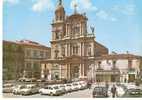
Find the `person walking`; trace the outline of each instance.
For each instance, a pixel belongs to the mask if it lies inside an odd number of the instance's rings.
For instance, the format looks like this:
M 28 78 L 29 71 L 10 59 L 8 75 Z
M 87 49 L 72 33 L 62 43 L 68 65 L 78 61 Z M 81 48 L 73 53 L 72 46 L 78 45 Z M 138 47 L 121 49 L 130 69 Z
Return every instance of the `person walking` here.
M 106 82 L 105 85 L 108 91 L 109 86 L 108 82 Z
M 113 87 L 111 89 L 112 97 L 115 98 L 116 94 L 116 88 L 114 84 Z

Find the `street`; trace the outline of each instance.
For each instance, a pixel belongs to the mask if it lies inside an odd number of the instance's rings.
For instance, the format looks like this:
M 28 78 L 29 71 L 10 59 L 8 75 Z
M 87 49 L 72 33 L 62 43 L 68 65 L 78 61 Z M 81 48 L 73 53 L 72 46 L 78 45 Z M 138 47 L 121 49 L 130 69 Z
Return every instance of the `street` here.
M 27 96 L 15 95 L 11 93 L 4 93 L 3 96 L 5 98 L 92 98 L 92 96 L 93 88 L 99 84 L 93 84 L 91 89 L 80 90 L 71 92 L 72 93 L 67 93 L 63 95 L 59 96 L 51 96 L 38 94 L 32 95 Z M 122 88 L 122 87 L 117 86 L 118 93 L 118 97 L 121 97 L 122 96 L 124 92 Z M 109 99 L 110 98 L 112 97 L 110 90 L 108 90 Z M 111 86 L 113 85 L 109 85 L 109 88 L 113 87 Z
M 3 96 L 5 98 L 91 98 L 92 96 L 92 89 L 88 90 L 90 89 L 85 89 L 87 90 L 82 90 L 69 93 L 65 94 L 61 96 L 53 96 L 43 95 L 37 94 L 28 96 L 14 95 L 11 93 L 4 93 Z

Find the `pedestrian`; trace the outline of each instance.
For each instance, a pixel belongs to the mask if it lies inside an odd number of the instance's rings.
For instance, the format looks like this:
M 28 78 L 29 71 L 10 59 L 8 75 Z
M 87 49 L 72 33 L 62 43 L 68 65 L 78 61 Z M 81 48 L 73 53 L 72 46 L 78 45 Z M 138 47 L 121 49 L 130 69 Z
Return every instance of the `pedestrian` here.
M 115 98 L 116 94 L 116 88 L 114 84 L 113 87 L 111 89 L 112 97 Z
M 91 83 L 90 80 L 87 84 L 88 88 L 91 89 Z
M 124 81 L 126 84 L 127 79 L 125 77 Z
M 108 91 L 109 85 L 107 81 L 106 84 L 105 84 Z

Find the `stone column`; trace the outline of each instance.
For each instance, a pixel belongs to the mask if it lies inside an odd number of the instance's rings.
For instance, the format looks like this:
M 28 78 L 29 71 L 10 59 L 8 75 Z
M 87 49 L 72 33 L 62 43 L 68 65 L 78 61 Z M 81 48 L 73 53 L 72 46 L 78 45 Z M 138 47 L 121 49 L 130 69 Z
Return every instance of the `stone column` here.
M 41 79 L 44 79 L 45 77 L 45 76 L 44 73 L 45 75 L 44 71 L 45 69 L 44 68 L 45 64 L 41 64 Z
M 70 72 L 71 67 L 70 69 L 70 64 L 68 64 L 68 79 L 72 78 L 70 77 L 71 71 Z
M 83 46 L 85 46 L 83 42 L 82 45 L 82 56 L 86 56 L 84 55 L 84 51 L 85 47 Z
M 80 48 L 80 56 L 82 56 L 82 42 L 79 44 L 81 45 Z
M 81 70 L 82 72 L 82 67 L 80 63 L 79 70 L 79 78 L 82 78 L 82 73 Z
M 82 24 L 80 22 L 80 35 L 82 35 Z
M 68 33 L 66 32 L 68 32 L 67 29 L 67 23 L 65 26 L 65 33 L 66 33 L 65 37 L 66 37 Z
M 84 79 L 85 74 L 84 73 L 84 62 L 82 65 L 82 76 Z
M 62 65 L 60 63 L 59 67 L 60 65 L 59 69 L 60 67 L 60 78 L 62 78 Z

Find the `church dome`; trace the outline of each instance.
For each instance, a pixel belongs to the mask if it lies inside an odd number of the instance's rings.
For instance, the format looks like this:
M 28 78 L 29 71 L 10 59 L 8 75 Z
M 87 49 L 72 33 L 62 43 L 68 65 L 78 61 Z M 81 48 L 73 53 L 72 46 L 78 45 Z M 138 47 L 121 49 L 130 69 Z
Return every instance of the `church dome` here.
M 62 5 L 58 5 L 55 12 L 64 11 L 64 7 Z
M 59 0 L 58 4 L 56 8 L 55 12 L 65 12 L 64 9 L 64 8 L 62 4 L 62 0 Z

